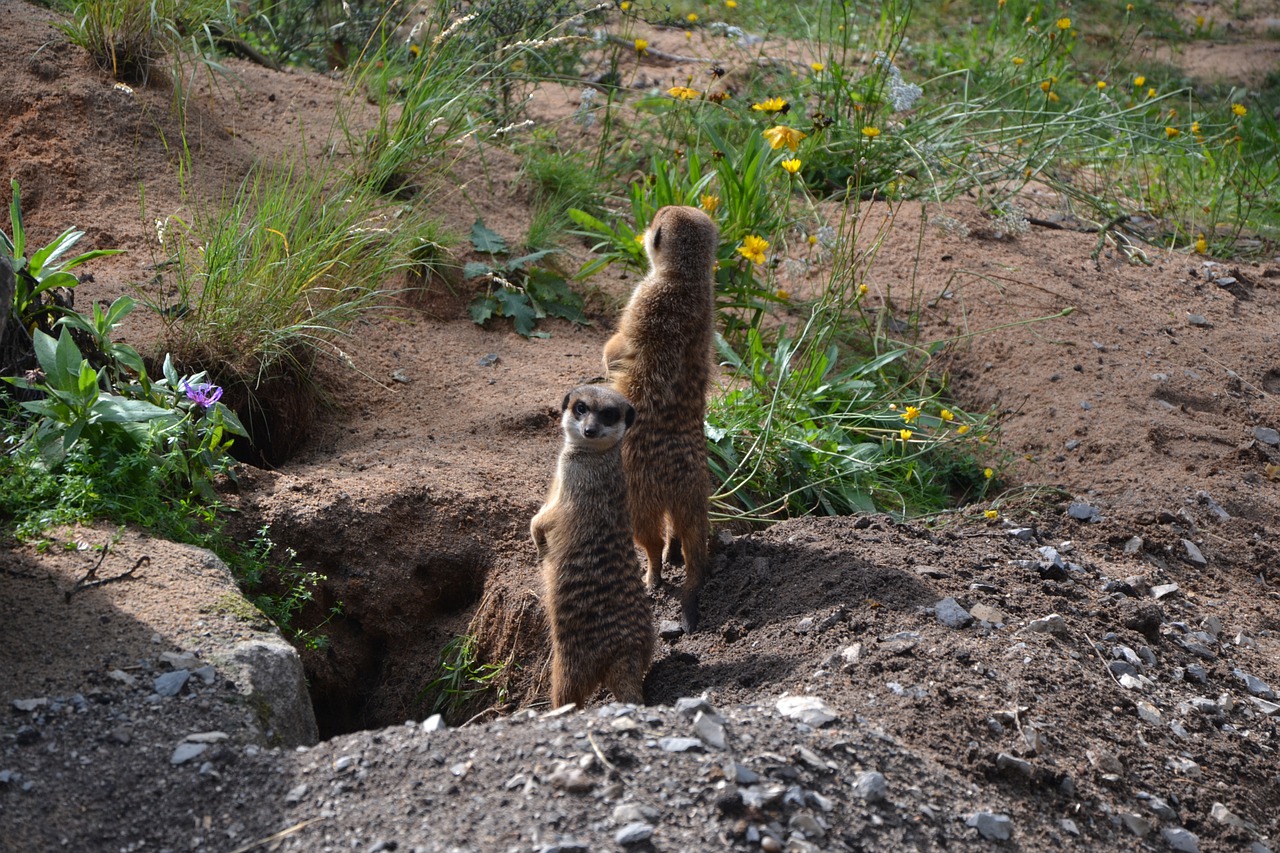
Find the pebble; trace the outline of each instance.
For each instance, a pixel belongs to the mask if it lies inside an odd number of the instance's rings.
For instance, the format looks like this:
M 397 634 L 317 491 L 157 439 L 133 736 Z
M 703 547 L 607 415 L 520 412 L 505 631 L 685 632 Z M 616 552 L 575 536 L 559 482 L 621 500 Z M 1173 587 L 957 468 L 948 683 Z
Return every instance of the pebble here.
M 49 704 L 48 698 L 35 698 L 33 699 L 16 699 L 12 701 L 12 705 L 17 711 L 28 713 L 32 712 Z
M 974 621 L 973 616 L 966 610 L 952 597 L 947 597 L 937 602 L 935 606 L 935 614 L 938 621 L 949 628 L 958 629 L 966 627 Z
M 1153 827 L 1151 821 L 1139 815 L 1131 813 L 1120 813 L 1118 816 L 1121 822 L 1131 833 L 1140 838 L 1144 837 L 1150 832 Z
M 1108 663 L 1108 668 L 1111 673 L 1118 678 L 1125 676 L 1136 677 L 1138 673 L 1134 666 L 1122 660 L 1114 660 Z
M 1120 775 L 1124 773 L 1124 766 L 1118 757 L 1111 753 L 1103 751 L 1086 750 L 1086 756 L 1092 765 L 1105 774 Z
M 1068 516 L 1075 520 L 1088 522 L 1093 521 L 1099 517 L 1098 510 L 1085 502 L 1075 501 L 1070 504 L 1068 508 Z
M 694 719 L 699 713 L 712 715 L 716 713 L 714 708 L 705 697 L 682 697 L 677 699 L 674 707 L 677 712 L 690 719 Z
M 725 727 L 715 716 L 698 710 L 693 722 L 693 728 L 698 737 L 709 746 L 720 750 L 724 749 L 726 744 L 725 735 Z
M 205 752 L 208 748 L 208 744 L 200 743 L 189 743 L 185 742 L 178 745 L 173 752 L 170 759 L 170 763 L 175 766 L 183 764 L 197 757 Z
M 1194 663 L 1188 665 L 1185 669 L 1185 680 L 1202 684 L 1207 683 L 1208 677 L 1207 670 L 1200 664 Z
M 843 662 L 842 668 L 844 672 L 851 673 L 859 662 L 863 652 L 863 644 L 859 642 L 846 647 L 840 652 L 840 656 Z
M 789 822 L 789 827 L 794 831 L 799 832 L 808 838 L 823 839 L 826 835 L 826 830 L 814 816 L 805 813 L 801 813 L 793 816 Z
M 285 800 L 286 804 L 294 805 L 301 801 L 306 795 L 308 791 L 308 786 L 305 782 L 292 788 L 286 793 Z
M 153 682 L 154 692 L 163 697 L 170 697 L 178 695 L 191 676 L 188 670 L 180 669 L 157 676 Z
M 1029 779 L 1034 775 L 1034 765 L 1030 762 L 1007 753 L 1001 752 L 996 756 L 996 764 L 998 768 Z
M 1247 690 L 1253 695 L 1263 699 L 1270 700 L 1276 699 L 1276 694 L 1267 683 L 1258 678 L 1239 669 L 1233 669 L 1233 675 L 1244 684 Z
M 1163 726 L 1164 722 L 1161 712 L 1155 706 L 1148 702 L 1139 700 L 1136 704 L 1137 712 L 1140 719 L 1149 724 L 1155 726 Z
M 820 698 L 815 696 L 785 696 L 777 700 L 776 706 L 779 712 L 784 716 L 817 728 L 838 719 L 838 714 Z
M 679 752 L 698 751 L 702 751 L 704 747 L 703 741 L 697 738 L 683 737 L 665 737 L 658 740 L 658 745 L 663 751 L 675 753 Z
M 725 775 L 735 783 L 739 785 L 752 785 L 760 781 L 760 777 L 758 774 L 741 764 L 732 761 L 725 769 Z
M 1190 325 L 1198 327 L 1206 327 L 1210 325 L 1208 319 L 1203 315 L 1189 312 L 1187 315 L 1187 321 Z
M 133 687 L 137 681 L 136 677 L 122 670 L 116 669 L 111 671 L 107 674 L 109 678 L 122 684 L 128 687 Z
M 1252 831 L 1254 828 L 1251 822 L 1233 813 L 1223 803 L 1216 802 L 1212 805 L 1210 814 L 1213 819 L 1222 824 L 1236 828 L 1245 829 Z
M 421 725 L 422 731 L 428 733 L 447 729 L 447 724 L 445 723 L 441 714 L 433 714 L 423 721 Z
M 676 640 L 684 634 L 684 629 L 678 621 L 670 620 L 662 620 L 659 625 L 658 632 L 661 639 L 668 640 Z
M 550 775 L 549 780 L 551 786 L 571 793 L 589 793 L 594 787 L 594 781 L 578 767 L 573 767 L 566 770 L 560 770 Z
M 1176 756 L 1172 756 L 1167 760 L 1166 765 L 1170 769 L 1179 774 L 1194 779 L 1202 778 L 1203 772 L 1197 763 L 1193 760 Z
M 1168 827 L 1161 830 L 1162 836 L 1171 849 L 1180 853 L 1199 853 L 1198 836 L 1183 827 Z
M 1151 588 L 1151 596 L 1157 600 L 1162 599 L 1179 591 L 1179 586 L 1174 582 L 1169 584 L 1156 585 Z
M 976 619 L 984 623 L 999 627 L 1003 626 L 1007 620 L 1006 615 L 1001 611 L 993 607 L 980 603 L 972 606 L 969 610 L 970 614 Z
M 659 812 L 654 808 L 633 803 L 624 803 L 617 806 L 613 811 L 612 818 L 615 823 L 623 825 L 639 823 L 650 823 L 657 820 Z
M 1007 841 L 1012 837 L 1012 821 L 1008 816 L 986 812 L 978 812 L 973 814 L 966 819 L 966 825 L 977 829 L 981 836 L 989 840 Z
M 1150 796 L 1147 801 L 1148 808 L 1161 819 L 1172 822 L 1177 822 L 1179 819 L 1178 813 L 1163 798 L 1156 796 Z
M 1277 715 L 1280 711 L 1280 704 L 1279 704 L 1252 696 L 1248 697 L 1254 704 L 1260 712 L 1269 717 Z
M 1187 539 L 1182 539 L 1181 543 L 1184 549 L 1184 559 L 1195 566 L 1203 568 L 1207 565 L 1207 561 L 1196 544 Z
M 342 773 L 354 767 L 356 763 L 356 758 L 352 756 L 341 756 L 334 761 L 332 766 L 335 773 Z
M 203 665 L 203 661 L 195 655 L 189 652 L 164 652 L 159 656 L 160 662 L 166 664 L 173 670 L 191 670 L 199 668 Z
M 647 822 L 635 822 L 626 825 L 617 831 L 614 837 L 617 844 L 625 846 L 647 842 L 652 836 L 655 828 Z
M 878 802 L 884 800 L 887 795 L 887 782 L 883 774 L 876 771 L 863 771 L 858 774 L 853 783 L 853 791 L 856 796 L 867 802 Z
M 1067 626 L 1065 621 L 1061 615 L 1057 614 L 1050 614 L 1049 616 L 1034 620 L 1026 625 L 1026 630 L 1031 632 L 1056 634 L 1061 635 L 1067 633 Z
M 1007 531 L 1007 535 L 1018 540 L 1029 542 L 1034 541 L 1035 535 L 1035 528 L 1025 527 L 1020 528 L 1012 528 Z
M 23 725 L 18 728 L 14 734 L 15 740 L 18 745 L 27 746 L 37 743 L 41 738 L 41 731 L 32 725 Z
M 1078 837 L 1080 834 L 1079 828 L 1074 821 L 1068 818 L 1062 818 L 1059 823 L 1062 829 L 1069 834 Z
M 1266 444 L 1273 446 L 1280 446 L 1280 433 L 1275 429 L 1268 427 L 1255 427 L 1253 432 L 1256 439 Z

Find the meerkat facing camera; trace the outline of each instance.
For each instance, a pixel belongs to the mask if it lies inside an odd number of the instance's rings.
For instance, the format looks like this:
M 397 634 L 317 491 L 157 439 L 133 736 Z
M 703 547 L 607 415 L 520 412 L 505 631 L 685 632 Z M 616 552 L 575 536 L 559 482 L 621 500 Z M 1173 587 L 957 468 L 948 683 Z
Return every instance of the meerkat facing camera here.
M 645 234 L 645 248 L 651 264 L 650 272 L 636 287 L 622 315 L 618 330 L 603 348 L 607 381 L 635 405 L 637 417 L 622 453 L 628 479 L 635 539 L 647 554 L 646 584 L 652 589 L 661 581 L 664 543 L 673 561 L 682 550 L 686 574 L 680 600 L 685 631 L 696 631 L 699 620 L 698 595 L 704 583 L 708 561 L 708 499 L 710 490 L 704 424 L 710 370 L 714 311 L 713 275 L 719 232 L 713 220 L 697 207 L 668 206 L 657 210 Z
M 621 455 L 623 438 L 635 421 L 635 410 L 621 394 L 607 387 L 586 385 L 574 389 L 563 399 L 561 420 L 564 441 L 548 497 L 529 527 L 542 561 L 552 645 L 552 703 L 555 708 L 571 703 L 582 706 L 602 684 L 621 702 L 642 703 L 643 682 L 651 661 L 655 640 L 651 602 L 644 589 L 634 548 L 626 480 Z

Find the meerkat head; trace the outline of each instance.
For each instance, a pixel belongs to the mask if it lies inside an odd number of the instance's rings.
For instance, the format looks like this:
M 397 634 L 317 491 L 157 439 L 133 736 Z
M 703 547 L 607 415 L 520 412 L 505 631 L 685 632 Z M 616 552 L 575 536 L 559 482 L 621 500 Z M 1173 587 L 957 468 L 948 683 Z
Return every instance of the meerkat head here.
M 570 445 L 600 452 L 610 449 L 621 441 L 626 431 L 635 422 L 636 411 L 625 397 L 607 386 L 599 385 L 584 385 L 571 390 L 563 400 L 561 422 L 566 441 Z
M 719 239 L 717 225 L 707 214 L 698 208 L 686 206 L 665 206 L 656 212 L 645 234 L 645 247 L 654 272 L 660 274 L 669 270 L 679 274 L 687 275 L 705 272 L 708 276 L 714 266 Z

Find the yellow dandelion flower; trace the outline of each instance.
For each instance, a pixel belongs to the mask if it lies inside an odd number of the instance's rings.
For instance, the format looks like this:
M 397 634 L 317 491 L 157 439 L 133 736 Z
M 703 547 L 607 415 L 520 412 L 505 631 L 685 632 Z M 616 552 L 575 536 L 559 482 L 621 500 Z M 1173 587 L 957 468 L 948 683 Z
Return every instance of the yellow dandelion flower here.
M 909 424 L 916 420 L 919 416 L 921 412 L 920 408 L 916 406 L 908 405 L 902 417 L 903 421 Z
M 1057 29 L 1065 31 L 1070 29 L 1072 25 L 1071 19 L 1068 17 L 1061 17 L 1056 22 Z
M 821 73 L 825 69 L 825 65 L 820 62 L 814 62 L 810 64 L 811 70 L 815 73 Z
M 1201 29 L 1205 26 L 1206 20 L 1203 15 L 1196 15 L 1195 22 L 1197 29 Z
M 793 175 L 799 172 L 802 164 L 802 160 L 798 159 L 790 159 L 781 161 L 780 165 L 786 172 Z
M 880 129 L 873 126 L 863 126 L 861 130 L 862 135 L 868 139 L 872 139 L 876 137 L 881 133 Z
M 777 125 L 762 131 L 762 134 L 769 143 L 772 149 L 776 150 L 781 148 L 785 145 L 792 152 L 797 151 L 800 141 L 807 137 L 805 133 L 783 125 Z
M 700 208 L 709 215 L 714 215 L 720 204 L 720 199 L 717 195 L 704 194 L 700 196 L 699 203 Z
M 909 429 L 904 428 L 899 430 L 899 435 L 904 442 L 909 440 L 913 437 L 913 432 Z
M 1199 234 L 1194 244 L 1194 249 L 1197 254 L 1206 254 L 1208 250 L 1208 245 L 1204 235 L 1203 234 Z
M 632 4 L 629 0 L 624 0 L 624 2 L 620 3 L 620 7 L 621 11 L 626 12 L 631 8 Z
M 784 99 L 780 97 L 771 97 L 761 102 L 753 104 L 751 108 L 754 111 L 767 112 L 774 113 L 779 112 L 787 108 L 788 102 Z
M 789 299 L 790 295 L 788 291 L 784 289 L 780 288 L 776 290 L 775 295 L 777 299 L 785 301 Z
M 667 92 L 668 95 L 679 100 L 689 100 L 696 99 L 700 94 L 698 91 L 688 87 L 680 86 L 670 88 Z
M 1177 128 L 1170 126 L 1165 127 L 1165 131 L 1167 138 L 1172 139 L 1180 135 L 1181 131 Z
M 942 409 L 939 414 L 940 419 L 947 422 L 954 420 L 954 413 L 947 409 Z
M 698 18 L 698 14 L 690 12 L 686 17 L 686 20 L 691 23 L 697 22 Z
M 1126 13 L 1132 13 L 1135 7 L 1133 3 L 1126 4 Z
M 1153 87 L 1149 87 L 1147 90 L 1146 95 L 1147 98 L 1154 98 L 1157 94 L 1157 90 Z
M 999 512 L 993 509 L 989 509 L 984 511 L 984 516 L 986 519 L 993 520 L 997 519 L 999 516 Z
M 994 470 L 990 467 L 984 468 L 983 474 L 984 478 L 989 480 L 993 478 L 994 474 Z
M 738 6 L 736 0 L 725 0 L 725 6 L 730 9 L 734 9 Z
M 1242 117 L 1246 115 L 1248 111 L 1244 105 L 1235 102 L 1231 107 L 1233 114 L 1238 117 Z
M 1195 134 L 1199 134 L 1201 131 L 1201 124 L 1197 121 L 1193 121 L 1190 127 L 1191 131 Z
M 968 433 L 971 429 L 970 425 L 966 424 L 961 424 L 957 429 L 957 434 L 964 435 Z
M 1006 0 L 998 0 L 998 8 L 1004 8 L 1006 4 Z
M 644 54 L 647 50 L 649 44 L 647 40 L 642 38 L 636 38 L 634 41 L 634 45 L 635 51 L 639 54 Z
M 1096 86 L 1099 91 L 1103 91 L 1108 85 L 1106 81 L 1100 80 L 1096 82 Z
M 860 284 L 858 288 L 859 295 L 865 295 L 868 291 L 868 286 L 865 284 Z
M 1134 78 L 1134 85 L 1136 88 L 1140 88 L 1145 85 L 1146 80 L 1144 75 L 1139 75 Z
M 769 247 L 768 242 L 759 236 L 752 235 L 748 235 L 743 238 L 742 244 L 737 248 L 737 252 L 755 264 L 762 264 L 765 260 L 765 253 Z
M 634 238 L 635 242 L 639 245 L 644 245 L 644 233 L 637 233 Z
M 1045 80 L 1040 83 L 1041 90 L 1045 92 L 1049 92 L 1052 86 L 1052 80 Z
M 817 236 L 815 234 L 811 234 L 806 238 L 809 245 L 813 246 L 817 244 L 818 240 Z
M 1013 57 L 1011 61 L 1014 65 L 1019 66 L 1023 65 L 1025 63 L 1025 59 L 1021 57 Z
M 1047 97 L 1050 102 L 1057 102 L 1060 100 L 1059 96 L 1056 92 L 1050 91 Z
M 691 31 L 686 30 L 684 33 L 686 40 L 691 40 L 692 36 L 692 35 Z

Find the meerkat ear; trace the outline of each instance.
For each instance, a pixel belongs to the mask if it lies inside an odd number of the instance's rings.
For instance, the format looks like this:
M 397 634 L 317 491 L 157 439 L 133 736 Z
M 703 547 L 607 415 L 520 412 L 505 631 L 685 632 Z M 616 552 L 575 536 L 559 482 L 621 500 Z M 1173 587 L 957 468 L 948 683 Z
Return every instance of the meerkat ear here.
M 572 395 L 572 391 L 571 393 L 566 394 L 562 402 L 560 409 L 562 413 L 568 409 L 570 398 Z
M 625 422 L 626 428 L 630 429 L 634 423 L 636 416 L 636 412 L 633 406 L 628 403 L 626 406 L 625 417 Z
M 661 227 L 660 225 L 655 228 L 651 244 L 653 250 L 656 251 L 659 249 L 661 238 Z

